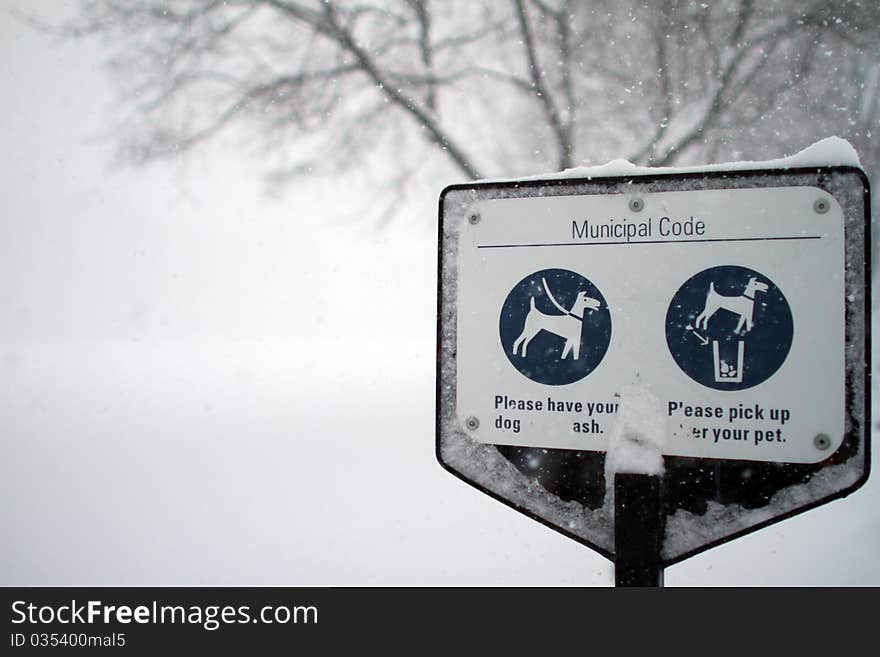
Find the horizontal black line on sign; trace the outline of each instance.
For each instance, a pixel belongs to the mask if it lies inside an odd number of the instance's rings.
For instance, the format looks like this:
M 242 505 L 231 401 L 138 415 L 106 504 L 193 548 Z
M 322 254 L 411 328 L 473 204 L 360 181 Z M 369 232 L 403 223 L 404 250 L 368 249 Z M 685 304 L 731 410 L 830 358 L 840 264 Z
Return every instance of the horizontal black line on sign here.
M 687 239 L 628 241 L 586 242 L 546 243 L 516 244 L 499 244 L 477 245 L 477 249 L 523 248 L 528 247 L 586 246 L 603 245 L 630 245 L 653 244 L 680 243 L 738 242 L 759 241 L 809 240 L 821 239 L 823 236 L 781 236 L 776 237 L 732 238 L 698 239 Z

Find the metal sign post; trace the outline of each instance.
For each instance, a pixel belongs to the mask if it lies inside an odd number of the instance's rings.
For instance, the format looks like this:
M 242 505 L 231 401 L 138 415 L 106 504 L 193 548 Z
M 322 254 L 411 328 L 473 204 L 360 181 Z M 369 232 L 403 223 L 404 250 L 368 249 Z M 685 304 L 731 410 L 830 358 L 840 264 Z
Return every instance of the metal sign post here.
M 662 480 L 658 476 L 642 474 L 616 473 L 614 483 L 615 508 L 614 513 L 615 541 L 614 563 L 615 573 L 615 585 L 619 587 L 659 587 L 663 585 L 663 568 L 661 556 L 663 533 L 663 515 L 661 497 Z
M 659 584 L 665 567 L 709 548 L 853 492 L 867 480 L 870 458 L 869 352 L 870 338 L 869 194 L 866 176 L 857 166 L 810 166 L 732 171 L 699 171 L 467 184 L 449 187 L 441 194 L 438 317 L 437 454 L 441 464 L 461 479 L 615 561 L 618 583 Z M 614 455 L 620 468 L 608 470 L 613 436 L 620 431 L 622 390 L 636 385 L 650 392 L 660 410 L 628 436 L 646 435 L 652 464 L 642 479 L 638 450 Z

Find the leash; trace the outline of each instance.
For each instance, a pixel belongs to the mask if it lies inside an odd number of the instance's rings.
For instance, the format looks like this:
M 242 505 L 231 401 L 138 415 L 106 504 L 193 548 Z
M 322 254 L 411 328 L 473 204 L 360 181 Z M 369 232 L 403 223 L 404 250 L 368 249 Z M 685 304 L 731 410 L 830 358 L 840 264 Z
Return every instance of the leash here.
M 542 277 L 542 283 L 545 292 L 550 300 L 557 309 L 561 312 L 568 316 L 570 316 L 582 322 L 584 321 L 584 317 L 576 315 L 571 312 L 563 307 L 555 298 L 550 291 L 549 287 L 546 282 L 545 278 Z

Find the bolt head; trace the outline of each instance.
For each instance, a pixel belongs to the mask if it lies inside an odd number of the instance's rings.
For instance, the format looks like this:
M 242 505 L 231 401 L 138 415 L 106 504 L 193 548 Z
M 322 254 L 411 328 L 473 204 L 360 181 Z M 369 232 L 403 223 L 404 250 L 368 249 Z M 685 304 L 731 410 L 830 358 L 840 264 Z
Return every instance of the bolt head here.
M 815 212 L 819 214 L 824 214 L 828 212 L 831 206 L 830 202 L 825 198 L 818 198 L 814 203 L 813 207 Z
M 630 199 L 629 204 L 629 209 L 634 212 L 639 212 L 643 210 L 645 204 L 643 199 L 637 197 Z
M 822 451 L 829 449 L 831 445 L 831 441 L 829 437 L 825 434 L 817 434 L 814 439 L 814 444 L 816 448 Z
M 468 430 L 474 431 L 479 428 L 480 424 L 479 420 L 475 416 L 471 416 L 466 419 L 465 424 Z
M 478 213 L 474 213 L 469 216 L 468 220 L 471 225 L 475 225 L 479 223 L 481 219 L 480 215 Z

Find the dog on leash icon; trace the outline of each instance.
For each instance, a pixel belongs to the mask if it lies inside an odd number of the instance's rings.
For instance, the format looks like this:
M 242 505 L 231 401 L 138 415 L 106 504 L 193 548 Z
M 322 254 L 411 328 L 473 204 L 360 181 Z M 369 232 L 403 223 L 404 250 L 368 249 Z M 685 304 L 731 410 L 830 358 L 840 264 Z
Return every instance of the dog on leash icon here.
M 666 338 L 671 355 L 682 370 L 695 381 L 717 390 L 742 390 L 762 383 L 775 373 L 787 358 L 793 339 L 793 319 L 788 303 L 781 291 L 769 278 L 753 270 L 738 266 L 718 266 L 700 272 L 684 283 L 670 302 L 666 319 Z
M 578 273 L 563 269 L 548 269 L 536 272 L 521 280 L 509 293 L 502 307 L 499 325 L 501 344 L 506 356 L 513 366 L 525 376 L 537 382 L 549 385 L 565 385 L 582 379 L 596 368 L 607 351 L 611 334 L 611 320 L 605 299 L 593 283 Z

